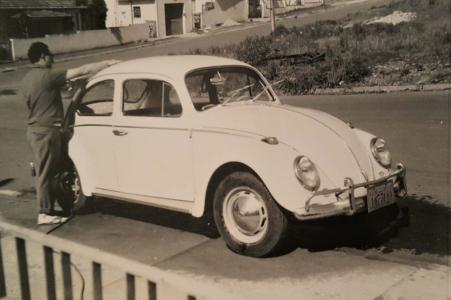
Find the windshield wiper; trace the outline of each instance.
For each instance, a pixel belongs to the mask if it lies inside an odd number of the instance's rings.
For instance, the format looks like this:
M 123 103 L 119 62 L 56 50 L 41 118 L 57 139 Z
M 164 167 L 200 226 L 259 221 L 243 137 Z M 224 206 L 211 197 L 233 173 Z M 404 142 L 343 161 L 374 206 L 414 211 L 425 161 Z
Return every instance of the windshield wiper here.
M 268 91 L 268 86 L 266 85 L 264 85 L 263 88 L 264 89 L 251 99 L 250 100 L 251 102 L 254 101 L 260 97 L 263 93 Z M 282 79 L 273 83 L 270 83 L 270 86 L 274 86 L 284 81 L 286 79 Z
M 231 92 L 233 93 L 220 104 L 223 105 L 224 105 L 231 101 L 240 91 L 247 89 L 255 85 L 255 83 L 254 83 L 247 85 L 237 89 Z

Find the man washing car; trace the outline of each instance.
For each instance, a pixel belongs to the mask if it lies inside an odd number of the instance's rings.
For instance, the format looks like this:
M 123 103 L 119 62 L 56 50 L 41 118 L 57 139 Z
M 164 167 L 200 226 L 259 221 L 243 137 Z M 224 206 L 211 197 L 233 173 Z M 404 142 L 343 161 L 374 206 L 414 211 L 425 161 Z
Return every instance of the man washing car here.
M 38 41 L 29 46 L 28 57 L 32 64 L 32 68 L 22 81 L 22 92 L 28 108 L 27 131 L 27 139 L 31 149 L 36 170 L 36 190 L 39 206 L 38 225 L 49 224 L 56 224 L 64 222 L 66 218 L 56 215 L 54 209 L 55 197 L 51 186 L 52 178 L 57 174 L 62 155 L 62 142 L 60 130 L 64 116 L 64 110 L 60 90 L 67 81 L 79 77 L 92 75 L 109 66 L 115 64 L 120 61 L 110 60 L 86 65 L 76 68 L 64 70 L 53 69 L 53 55 L 46 44 Z

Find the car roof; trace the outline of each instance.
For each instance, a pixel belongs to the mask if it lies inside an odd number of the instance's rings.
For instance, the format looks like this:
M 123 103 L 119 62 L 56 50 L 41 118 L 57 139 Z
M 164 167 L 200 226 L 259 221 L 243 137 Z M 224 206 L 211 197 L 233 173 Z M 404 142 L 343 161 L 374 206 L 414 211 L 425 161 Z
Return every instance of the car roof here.
M 114 65 L 107 68 L 98 73 L 95 77 L 105 76 L 106 75 L 130 73 L 150 73 L 159 74 L 174 78 L 182 76 L 193 70 L 217 66 L 249 66 L 248 64 L 234 59 L 214 56 L 196 55 L 171 55 L 167 56 L 156 56 L 144 58 L 125 61 Z

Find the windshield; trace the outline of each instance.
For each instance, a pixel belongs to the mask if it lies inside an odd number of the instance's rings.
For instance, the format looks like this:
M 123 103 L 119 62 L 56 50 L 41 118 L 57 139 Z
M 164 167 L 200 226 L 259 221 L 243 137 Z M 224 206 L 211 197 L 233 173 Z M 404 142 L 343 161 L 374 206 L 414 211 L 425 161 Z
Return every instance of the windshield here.
M 261 77 L 253 70 L 245 67 L 216 67 L 194 71 L 188 74 L 185 79 L 186 84 L 195 108 L 200 111 L 220 104 L 224 105 L 230 103 L 240 101 L 272 101 L 273 99 Z

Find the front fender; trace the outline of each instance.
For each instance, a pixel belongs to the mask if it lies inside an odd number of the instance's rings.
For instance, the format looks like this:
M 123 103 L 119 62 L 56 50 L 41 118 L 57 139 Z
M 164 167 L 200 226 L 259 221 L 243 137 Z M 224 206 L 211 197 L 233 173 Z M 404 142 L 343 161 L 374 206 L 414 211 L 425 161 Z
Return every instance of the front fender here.
M 226 164 L 232 162 L 237 162 L 245 165 L 252 169 L 260 178 L 268 189 L 278 204 L 289 211 L 294 211 L 305 206 L 305 203 L 312 194 L 302 186 L 295 176 L 293 165 L 295 158 L 301 154 L 291 146 L 281 143 L 273 146 L 260 140 L 264 137 L 244 134 L 233 134 L 225 132 L 220 132 L 204 131 L 202 132 L 194 132 L 193 137 L 194 144 L 195 182 L 195 203 L 191 212 L 195 216 L 199 217 L 203 215 L 205 207 L 205 200 L 210 201 L 213 199 L 206 199 L 208 185 L 211 178 L 217 169 Z M 320 174 L 323 186 L 331 186 L 331 184 L 324 174 Z
M 374 179 L 377 179 L 389 175 L 391 170 L 385 168 L 380 165 L 376 160 L 371 153 L 370 144 L 371 140 L 376 136 L 372 134 L 357 128 L 354 129 L 354 131 L 357 136 L 361 141 L 364 146 L 367 150 L 369 158 L 370 158 L 372 170 L 373 174 L 372 175 Z

